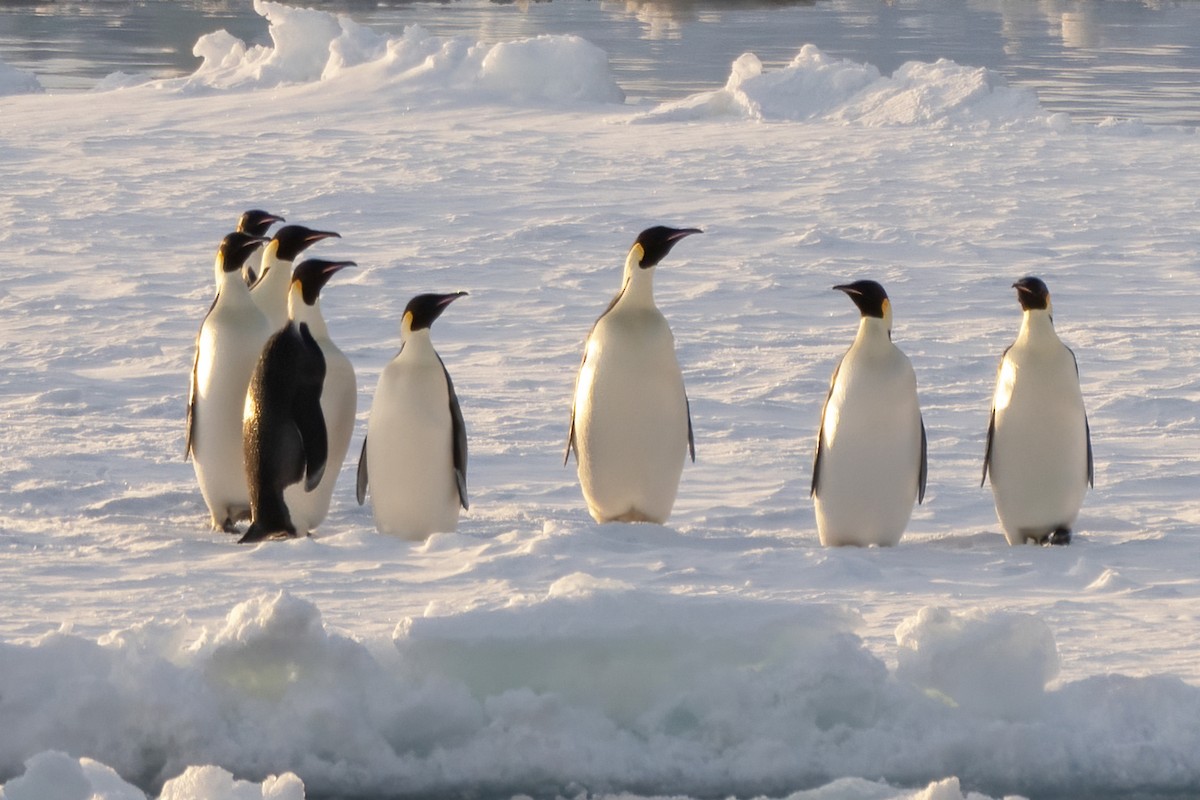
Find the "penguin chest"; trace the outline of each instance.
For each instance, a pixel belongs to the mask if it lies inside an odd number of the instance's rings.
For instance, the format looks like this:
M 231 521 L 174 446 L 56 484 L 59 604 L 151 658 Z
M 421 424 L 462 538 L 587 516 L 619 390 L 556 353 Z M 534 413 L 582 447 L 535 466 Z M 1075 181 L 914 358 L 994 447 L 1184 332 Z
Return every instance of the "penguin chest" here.
M 368 425 L 367 460 L 373 507 L 377 525 L 383 532 L 410 538 L 422 538 L 432 533 L 456 530 L 459 510 L 459 500 L 453 461 L 453 431 L 449 393 L 442 364 L 436 359 L 405 359 L 403 353 L 383 371 L 373 403 Z
M 821 432 L 819 469 L 815 505 L 819 534 L 823 544 L 892 545 L 899 541 L 910 517 L 918 493 L 921 458 L 921 421 L 915 377 L 908 359 L 891 345 L 871 351 L 852 348 L 842 361 L 826 406 Z
M 1055 348 L 1012 347 L 1003 359 L 997 380 L 989 470 L 998 515 L 1009 539 L 1024 540 L 1023 530 L 1038 534 L 1073 525 L 1087 489 L 1087 436 L 1085 412 L 1073 355 L 1062 345 Z
M 248 493 L 242 456 L 242 415 L 248 385 L 269 334 L 265 318 L 252 306 L 245 314 L 218 304 L 205 321 L 199 337 L 195 379 L 193 455 L 195 468 L 202 492 L 210 508 L 232 503 L 248 503 Z
M 611 314 L 601 319 L 590 338 L 575 397 L 575 433 L 581 486 L 596 519 L 647 519 L 661 523 L 668 517 L 674 501 L 687 450 L 688 424 L 687 402 L 682 375 L 675 355 L 673 336 L 661 314 Z

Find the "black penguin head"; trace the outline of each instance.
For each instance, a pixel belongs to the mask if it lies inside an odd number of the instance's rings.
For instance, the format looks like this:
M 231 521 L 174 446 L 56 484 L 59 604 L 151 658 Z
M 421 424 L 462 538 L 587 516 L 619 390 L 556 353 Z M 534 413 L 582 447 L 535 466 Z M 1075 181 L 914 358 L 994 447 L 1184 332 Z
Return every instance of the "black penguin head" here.
M 321 259 L 307 259 L 293 269 L 293 283 L 299 283 L 303 300 L 306 305 L 312 306 L 317 302 L 321 290 L 328 281 L 335 273 L 348 266 L 356 266 L 354 261 L 333 261 Z
M 218 257 L 221 261 L 223 273 L 240 272 L 247 258 L 259 245 L 267 240 L 263 237 L 255 236 L 242 232 L 236 232 L 226 235 L 219 246 Z
M 1050 295 L 1047 285 L 1040 279 L 1033 276 L 1025 276 L 1011 286 L 1017 290 L 1017 296 L 1022 309 L 1026 311 L 1035 310 L 1050 310 Z
M 276 256 L 280 259 L 286 261 L 292 261 L 307 248 L 316 242 L 326 238 L 340 238 L 340 234 L 330 231 L 318 231 L 299 225 L 287 225 L 276 231 L 272 240 L 276 245 Z
M 423 294 L 413 297 L 406 306 L 403 319 L 405 327 L 411 331 L 415 331 L 429 328 L 451 302 L 469 293 L 463 291 L 446 294 Z
M 638 263 L 639 267 L 644 269 L 656 266 L 671 250 L 678 241 L 692 234 L 703 233 L 699 228 L 673 228 L 665 226 L 655 226 L 642 231 L 635 241 L 634 248 L 641 248 Z
M 276 222 L 285 222 L 284 218 L 260 209 L 252 209 L 243 213 L 238 221 L 237 231 L 246 233 L 256 236 L 265 236 L 270 226 Z
M 862 316 L 886 319 L 890 308 L 890 302 L 886 292 L 880 283 L 872 280 L 859 280 L 849 284 L 837 285 L 832 288 L 845 292 L 860 310 Z

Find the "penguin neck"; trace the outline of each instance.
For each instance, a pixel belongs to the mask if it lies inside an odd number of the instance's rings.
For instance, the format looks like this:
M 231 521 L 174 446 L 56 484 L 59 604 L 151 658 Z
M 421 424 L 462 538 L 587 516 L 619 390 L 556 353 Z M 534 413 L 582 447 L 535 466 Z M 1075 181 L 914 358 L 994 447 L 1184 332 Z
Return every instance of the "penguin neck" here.
M 222 260 L 218 258 L 217 267 L 217 292 L 219 297 L 225 298 L 225 303 L 235 298 L 242 298 L 249 299 L 250 293 L 240 270 L 228 272 L 224 271 Z
M 328 329 L 320 309 L 319 298 L 310 306 L 303 299 L 301 291 L 294 287 L 289 293 L 288 300 L 288 310 L 289 318 L 298 324 L 303 323 L 307 325 L 313 337 L 319 340 L 328 338 Z
M 1054 329 L 1051 311 L 1047 309 L 1030 309 L 1024 311 L 1021 325 L 1016 341 L 1033 343 L 1044 342 L 1058 342 L 1058 338 Z
M 401 353 L 407 358 L 437 358 L 436 352 L 433 347 L 429 328 L 424 328 L 417 330 L 412 330 L 405 326 L 402 330 L 401 340 L 402 344 Z
M 635 258 L 636 248 L 627 259 L 624 272 L 625 281 L 617 304 L 623 308 L 656 308 L 653 293 L 653 275 L 655 271 L 655 267 L 645 268 L 640 267 Z
M 283 297 L 287 295 L 287 288 L 291 278 L 291 262 L 278 258 L 278 243 L 272 240 L 262 251 L 262 256 L 260 262 L 259 279 L 254 288 L 257 291 L 263 291 Z
M 864 315 L 860 319 L 860 324 L 856 336 L 855 343 L 867 346 L 889 345 L 891 341 L 891 321 L 889 317 L 882 318 Z

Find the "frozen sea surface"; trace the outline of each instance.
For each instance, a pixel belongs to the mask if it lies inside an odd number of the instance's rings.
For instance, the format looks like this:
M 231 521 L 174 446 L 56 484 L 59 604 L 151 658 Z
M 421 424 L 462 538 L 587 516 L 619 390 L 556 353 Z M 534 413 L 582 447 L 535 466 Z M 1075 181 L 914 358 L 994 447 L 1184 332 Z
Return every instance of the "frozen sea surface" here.
M 731 64 L 726 84 L 649 109 L 625 106 L 603 50 L 580 37 L 551 36 L 486 44 L 411 29 L 392 37 L 326 14 L 258 2 L 273 35 L 269 46 L 214 33 L 195 45 L 205 63 L 193 76 L 149 83 L 118 77 L 100 92 L 46 95 L 27 72 L 0 69 L 0 319 L 5 367 L 0 373 L 0 795 L 4 800 L 630 796 L 888 798 L 1192 796 L 1200 791 L 1200 606 L 1196 568 L 1200 350 L 1195 315 L 1200 144 L 1194 131 L 1123 121 L 1077 125 L 986 70 L 951 61 L 907 64 L 890 74 L 798 44 L 794 62 L 772 69 L 751 53 Z M 329 328 L 360 374 L 358 448 L 378 373 L 395 352 L 402 306 L 417 291 L 470 290 L 437 324 L 433 338 L 457 384 L 471 441 L 471 506 L 457 531 L 414 544 L 381 536 L 353 497 L 353 457 L 345 463 L 330 517 L 314 538 L 244 547 L 212 531 L 184 449 L 184 405 L 194 337 L 212 295 L 212 253 L 242 211 L 257 206 L 341 235 L 313 254 L 355 260 L 323 293 Z M 670 526 L 593 524 L 561 454 L 582 338 L 617 287 L 625 252 L 639 230 L 656 222 L 704 228 L 661 265 L 656 296 L 675 333 L 696 427 L 697 464 L 687 466 Z M 895 339 L 914 361 L 929 438 L 930 487 L 901 544 L 894 549 L 828 550 L 818 546 L 807 492 L 815 428 L 831 369 L 853 336 L 858 312 L 830 286 L 864 276 L 886 284 L 896 312 Z M 1053 291 L 1058 331 L 1078 355 L 1098 466 L 1073 545 L 1059 549 L 1007 547 L 979 475 L 995 363 L 1020 321 L 1012 281 L 1037 273 Z

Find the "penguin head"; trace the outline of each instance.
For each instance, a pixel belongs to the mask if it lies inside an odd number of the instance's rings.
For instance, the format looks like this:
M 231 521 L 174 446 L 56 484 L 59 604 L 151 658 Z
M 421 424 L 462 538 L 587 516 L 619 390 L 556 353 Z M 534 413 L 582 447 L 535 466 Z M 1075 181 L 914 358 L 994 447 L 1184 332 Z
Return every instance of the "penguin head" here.
M 225 273 L 240 272 L 250 254 L 262 243 L 267 241 L 264 237 L 251 235 L 243 232 L 233 232 L 224 237 L 218 249 L 218 262 L 220 266 L 220 271 Z
M 302 252 L 316 242 L 326 238 L 340 238 L 340 234 L 330 231 L 318 231 L 299 225 L 286 225 L 276 231 L 271 241 L 276 250 L 275 254 L 277 258 L 286 261 L 292 261 Z
M 468 292 L 461 291 L 447 294 L 423 294 L 413 297 L 407 304 L 403 315 L 402 326 L 402 334 L 430 328 L 433 323 L 442 313 L 449 304 L 460 297 L 467 296 Z
M 270 226 L 276 222 L 285 222 L 284 218 L 260 209 L 251 209 L 243 213 L 238 222 L 237 231 L 246 233 L 256 236 L 265 236 Z
M 832 288 L 845 292 L 851 298 L 864 317 L 871 317 L 885 319 L 890 316 L 890 301 L 886 292 L 882 285 L 872 280 L 859 280 L 848 284 L 837 285 Z
M 1019 302 L 1023 311 L 1044 310 L 1049 313 L 1052 309 L 1049 290 L 1045 283 L 1039 278 L 1032 276 L 1025 276 L 1011 285 L 1016 289 Z
M 671 250 L 678 241 L 692 234 L 703 233 L 699 228 L 673 228 L 665 226 L 655 226 L 644 230 L 639 234 L 633 246 L 633 250 L 639 267 L 646 269 L 656 266 Z
M 307 259 L 294 268 L 292 280 L 293 291 L 299 291 L 305 305 L 312 306 L 317 302 L 321 290 L 328 281 L 335 273 L 348 266 L 357 266 L 354 261 L 333 261 L 321 259 Z

